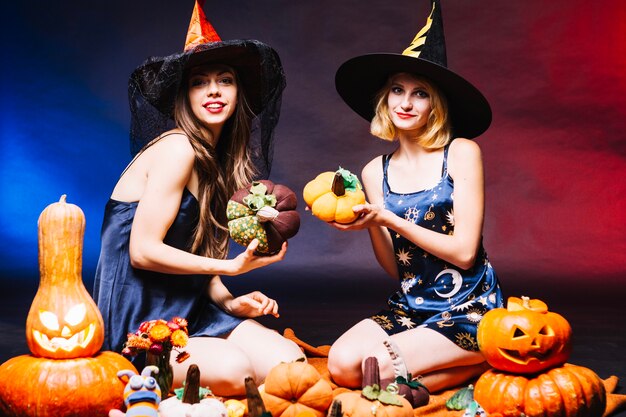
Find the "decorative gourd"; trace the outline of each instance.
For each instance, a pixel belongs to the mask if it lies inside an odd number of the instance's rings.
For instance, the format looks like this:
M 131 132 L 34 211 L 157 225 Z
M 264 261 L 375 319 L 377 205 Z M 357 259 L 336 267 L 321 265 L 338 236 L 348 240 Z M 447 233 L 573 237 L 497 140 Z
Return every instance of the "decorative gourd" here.
M 20 417 L 32 416 L 43 417 L 60 417 L 84 415 L 106 415 L 110 409 L 123 407 L 124 384 L 118 379 L 117 372 L 123 369 L 136 369 L 124 356 L 111 352 L 98 352 L 103 342 L 104 330 L 101 315 L 81 281 L 82 248 L 85 219 L 81 209 L 72 204 L 67 204 L 63 195 L 58 203 L 54 203 L 45 208 L 39 217 L 39 260 L 41 276 L 39 287 L 29 312 L 26 325 L 26 337 L 28 345 L 33 355 L 23 355 L 10 359 L 0 366 L 0 415 Z
M 270 370 L 265 380 L 264 389 L 261 396 L 267 410 L 274 417 L 294 417 L 305 411 L 311 412 L 317 417 L 324 417 L 332 401 L 332 388 L 328 381 L 324 380 L 314 366 L 304 362 L 279 363 Z
M 559 314 L 548 311 L 548 307 L 543 301 L 535 299 L 510 297 L 507 302 L 507 308 L 499 308 L 491 310 L 484 315 L 478 327 L 477 338 L 480 350 L 490 365 L 497 369 L 514 373 L 529 374 L 540 372 L 552 367 L 559 366 L 566 362 L 572 350 L 571 335 L 571 328 L 567 320 Z
M 85 219 L 83 212 L 78 206 L 66 202 L 64 194 L 58 203 L 51 204 L 44 209 L 38 221 L 40 282 L 28 315 L 26 325 L 26 337 L 28 346 L 33 355 L 53 359 L 65 359 L 91 356 L 100 350 L 104 339 L 104 329 L 102 317 L 95 303 L 85 288 L 82 281 L 82 254 Z
M 159 417 L 228 417 L 228 412 L 224 403 L 218 399 L 209 397 L 201 399 L 200 391 L 204 389 L 200 389 L 200 372 L 197 365 L 193 364 L 188 367 L 184 387 L 182 393 L 177 390 L 177 395 L 166 399 L 160 402 L 158 409 Z
M 394 378 L 384 379 L 380 379 L 380 386 L 384 389 L 388 389 L 389 385 L 393 384 L 393 389 L 397 389 L 397 393 L 405 398 L 410 403 L 413 408 L 417 408 L 428 404 L 430 399 L 430 393 L 426 386 L 421 383 L 418 378 L 413 378 L 409 372 L 403 359 L 399 352 L 399 348 L 392 339 L 383 340 L 383 343 L 389 353 L 394 371 Z
M 379 373 L 378 362 L 375 357 L 370 357 L 365 360 L 362 387 L 363 389 L 361 393 L 355 392 L 342 393 L 336 396 L 334 400 L 340 402 L 341 406 L 340 409 L 344 417 L 413 417 L 413 409 L 410 403 L 405 398 L 387 390 L 381 390 L 379 384 L 380 378 Z
M 474 386 L 471 384 L 468 386 L 460 389 L 456 392 L 446 401 L 445 405 L 448 410 L 464 410 L 469 407 L 473 400 Z
M 340 168 L 335 172 L 324 172 L 320 174 L 306 185 L 303 191 L 303 197 L 306 203 L 311 209 L 313 215 L 326 222 L 334 221 L 338 223 L 347 224 L 353 222 L 358 216 L 352 209 L 353 206 L 365 203 L 365 196 L 358 178 L 348 170 Z
M 60 360 L 23 355 L 11 358 L 0 366 L 0 416 L 28 417 L 101 416 L 106 416 L 110 409 L 119 409 L 123 407 L 124 383 L 117 378 L 117 371 L 124 369 L 136 369 L 125 357 L 113 352 L 102 352 L 92 357 Z
M 602 380 L 590 369 L 584 367 L 568 364 L 561 367 L 555 367 L 544 373 L 530 377 L 502 372 L 493 369 L 483 373 L 475 384 L 474 398 L 489 415 L 498 413 L 504 417 L 518 417 L 523 415 L 527 417 L 599 417 L 603 415 L 606 405 L 606 393 Z
M 271 254 L 279 251 L 283 243 L 292 237 L 298 232 L 300 224 L 300 217 L 296 210 L 297 204 L 297 198 L 294 192 L 288 187 L 266 180 L 252 182 L 254 183 L 237 191 L 228 202 L 227 209 L 228 226 L 230 235 L 233 240 L 241 245 L 246 246 L 255 238 L 260 241 L 256 251 L 262 254 Z
M 229 399 L 224 401 L 225 406 L 229 417 L 243 417 L 246 412 L 246 405 L 242 401 L 235 399 Z

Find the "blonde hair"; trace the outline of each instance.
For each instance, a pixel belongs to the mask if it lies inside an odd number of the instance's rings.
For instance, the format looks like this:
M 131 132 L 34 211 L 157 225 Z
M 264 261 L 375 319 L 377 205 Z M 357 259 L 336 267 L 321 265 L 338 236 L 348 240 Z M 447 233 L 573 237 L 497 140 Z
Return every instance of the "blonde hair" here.
M 226 208 L 228 201 L 234 192 L 250 183 L 254 177 L 256 171 L 248 150 L 248 144 L 250 137 L 250 126 L 253 115 L 248 105 L 240 83 L 235 72 L 237 91 L 237 104 L 234 113 L 225 123 L 216 146 L 211 145 L 209 132 L 194 115 L 189 102 L 187 77 L 181 84 L 176 100 L 174 116 L 177 127 L 184 131 L 196 154 L 195 167 L 199 179 L 198 196 L 200 213 L 198 224 L 191 242 L 191 253 L 222 259 L 227 256 L 229 236 L 227 225 Z
M 414 78 L 425 84 L 426 90 L 430 98 L 431 110 L 426 124 L 418 139 L 418 143 L 425 148 L 430 149 L 438 149 L 443 147 L 449 143 L 451 139 L 451 132 L 447 100 L 441 91 L 430 81 L 426 78 L 413 75 Z M 389 115 L 389 108 L 387 99 L 392 85 L 392 76 L 390 76 L 385 84 L 375 96 L 375 115 L 371 121 L 370 130 L 371 134 L 387 141 L 393 141 L 397 139 L 397 131 Z

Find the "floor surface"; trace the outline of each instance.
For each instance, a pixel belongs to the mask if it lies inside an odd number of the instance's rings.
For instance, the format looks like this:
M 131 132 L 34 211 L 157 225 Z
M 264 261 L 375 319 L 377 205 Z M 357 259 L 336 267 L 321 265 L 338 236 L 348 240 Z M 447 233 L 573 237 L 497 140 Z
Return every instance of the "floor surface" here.
M 243 280 L 225 279 L 233 293 L 242 293 L 262 287 L 264 292 L 279 301 L 281 317 L 277 319 L 268 317 L 259 320 L 264 324 L 281 332 L 289 326 L 301 339 L 313 345 L 329 344 L 344 331 L 363 317 L 378 310 L 384 302 L 385 296 L 393 287 L 393 283 L 369 281 L 362 285 L 358 278 L 334 280 L 326 276 L 307 277 L 299 273 L 278 279 L 265 277 Z M 626 318 L 624 313 L 626 300 L 623 288 L 602 297 L 592 296 L 587 292 L 570 287 L 567 291 L 540 287 L 531 298 L 540 298 L 547 302 L 551 310 L 560 313 L 569 321 L 573 329 L 574 347 L 569 362 L 593 369 L 602 379 L 616 374 L 620 381 L 617 392 L 626 394 Z M 37 281 L 26 284 L 0 279 L 0 285 L 6 289 L 0 296 L 0 364 L 14 356 L 28 353 L 25 337 L 25 323 L 30 305 L 37 289 Z M 524 295 L 511 286 L 508 295 Z M 626 417 L 626 411 L 614 415 Z M 263 283 L 252 288 L 253 283 Z

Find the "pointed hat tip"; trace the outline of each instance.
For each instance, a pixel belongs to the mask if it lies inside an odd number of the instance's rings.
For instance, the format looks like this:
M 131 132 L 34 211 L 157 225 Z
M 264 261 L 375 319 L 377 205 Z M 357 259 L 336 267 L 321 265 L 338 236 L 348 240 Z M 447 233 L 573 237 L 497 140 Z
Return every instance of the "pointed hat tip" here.
M 202 8 L 205 0 L 196 0 L 190 22 L 185 43 L 184 51 L 189 51 L 198 45 L 213 42 L 219 42 L 221 39 L 213 27 L 207 19 Z

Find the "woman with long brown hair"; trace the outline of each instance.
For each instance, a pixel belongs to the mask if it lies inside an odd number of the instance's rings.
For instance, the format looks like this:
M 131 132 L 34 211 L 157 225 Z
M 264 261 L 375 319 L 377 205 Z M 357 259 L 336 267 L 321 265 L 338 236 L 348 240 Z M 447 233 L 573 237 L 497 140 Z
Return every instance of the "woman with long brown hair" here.
M 285 81 L 279 57 L 271 47 L 254 40 L 221 41 L 207 21 L 197 2 L 185 51 L 163 58 L 150 58 L 131 75 L 129 86 L 131 113 L 131 143 L 136 154 L 117 182 L 106 206 L 102 231 L 102 247 L 96 275 L 94 295 L 104 318 L 106 338 L 104 349 L 122 351 L 128 333 L 135 332 L 143 321 L 181 317 L 187 319 L 190 338 L 185 350 L 192 357 L 180 365 L 172 358 L 175 386 L 180 385 L 189 363 L 197 364 L 201 371 L 202 385 L 208 385 L 216 395 L 240 395 L 244 393 L 244 378 L 251 375 L 260 384 L 271 367 L 283 361 L 292 361 L 302 356 L 301 350 L 292 342 L 251 319 L 263 315 L 279 316 L 277 302 L 257 290 L 235 298 L 220 280 L 220 275 L 238 275 L 283 260 L 287 247 L 286 242 L 278 253 L 259 257 L 254 253 L 259 241 L 253 240 L 245 251 L 232 259 L 227 259 L 229 237 L 226 220 L 226 205 L 231 195 L 255 179 L 267 176 L 271 162 L 271 146 Z

